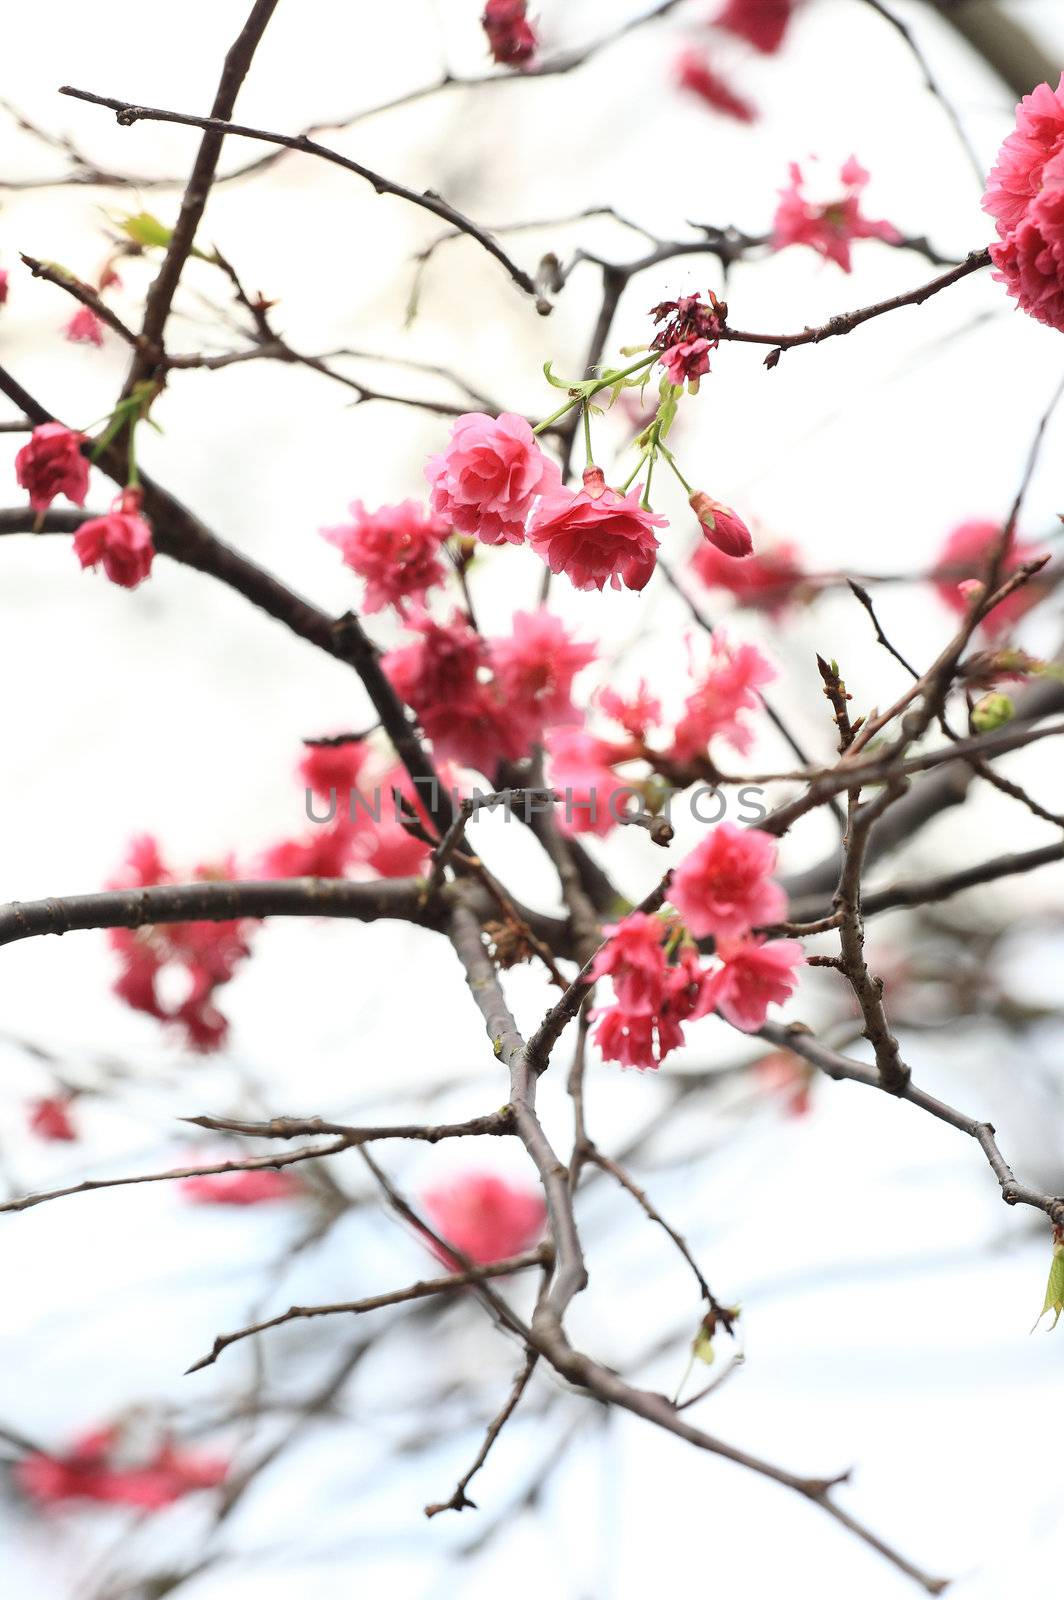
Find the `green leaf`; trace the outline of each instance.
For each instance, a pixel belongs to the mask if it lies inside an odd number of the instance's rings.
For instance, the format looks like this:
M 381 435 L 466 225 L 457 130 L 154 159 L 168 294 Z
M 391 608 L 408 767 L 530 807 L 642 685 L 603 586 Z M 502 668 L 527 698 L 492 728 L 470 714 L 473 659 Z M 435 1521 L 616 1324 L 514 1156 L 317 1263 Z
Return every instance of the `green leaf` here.
M 121 231 L 137 244 L 145 248 L 168 248 L 172 238 L 172 231 L 151 214 L 145 211 L 139 213 L 121 214 L 115 219 Z
M 1048 1281 L 1045 1299 L 1042 1309 L 1031 1331 L 1033 1332 L 1045 1315 L 1051 1311 L 1055 1314 L 1048 1331 L 1052 1331 L 1056 1326 L 1064 1307 L 1064 1243 L 1057 1242 L 1055 1246 Z
M 692 1350 L 694 1357 L 707 1365 L 713 1364 L 715 1357 L 712 1336 L 703 1325 L 693 1343 Z

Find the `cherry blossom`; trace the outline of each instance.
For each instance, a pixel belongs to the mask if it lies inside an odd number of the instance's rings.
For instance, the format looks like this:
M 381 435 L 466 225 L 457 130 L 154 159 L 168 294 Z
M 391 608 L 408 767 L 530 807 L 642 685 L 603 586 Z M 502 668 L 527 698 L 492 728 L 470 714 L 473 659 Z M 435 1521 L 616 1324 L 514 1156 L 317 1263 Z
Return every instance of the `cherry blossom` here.
M 869 180 L 869 173 L 851 156 L 841 167 L 839 178 L 844 190 L 840 197 L 827 203 L 813 203 L 805 197 L 803 171 L 796 161 L 790 164 L 788 185 L 781 191 L 773 225 L 773 242 L 776 249 L 798 244 L 807 246 L 849 273 L 852 267 L 851 246 L 856 239 L 877 238 L 889 243 L 897 243 L 902 236 L 891 222 L 867 218 L 861 210 L 861 196 Z
M 532 1247 L 541 1236 L 547 1217 L 541 1193 L 511 1183 L 493 1173 L 469 1172 L 427 1190 L 422 1197 L 424 1212 L 429 1222 L 445 1239 L 478 1265 L 487 1265 L 518 1255 Z M 430 1248 L 448 1268 L 461 1269 L 458 1259 L 429 1239 Z
M 712 829 L 674 870 L 668 892 L 670 901 L 695 937 L 711 935 L 718 940 L 733 939 L 749 932 L 752 928 L 778 921 L 786 914 L 787 895 L 771 877 L 776 865 L 776 840 L 761 830 L 724 821 Z
M 525 417 L 504 411 L 497 419 L 477 412 L 464 415 L 455 422 L 448 448 L 428 461 L 424 472 L 430 485 L 432 510 L 452 523 L 462 534 L 473 535 L 486 544 L 523 543 L 529 514 L 537 497 L 560 486 L 560 469 L 541 450 Z
M 46 510 L 57 496 L 63 494 L 77 506 L 84 506 L 89 480 L 89 464 L 80 449 L 87 441 L 85 436 L 55 421 L 35 427 L 28 442 L 16 454 L 15 463 L 17 481 L 29 494 L 31 507 L 37 511 Z
M 345 564 L 365 580 L 364 610 L 371 615 L 392 604 L 402 615 L 409 601 L 424 601 L 428 591 L 442 582 L 447 574 L 439 556 L 441 543 L 452 530 L 447 518 L 430 514 L 413 499 L 391 506 L 384 506 L 371 513 L 358 500 L 350 506 L 351 523 L 323 530 L 323 537 L 340 549 Z

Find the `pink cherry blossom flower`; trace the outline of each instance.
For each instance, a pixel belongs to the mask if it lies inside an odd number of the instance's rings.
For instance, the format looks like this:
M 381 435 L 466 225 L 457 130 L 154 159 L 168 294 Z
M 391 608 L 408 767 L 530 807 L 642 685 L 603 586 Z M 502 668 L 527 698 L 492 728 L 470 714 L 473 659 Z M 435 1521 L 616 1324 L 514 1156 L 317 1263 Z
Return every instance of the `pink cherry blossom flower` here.
M 768 941 L 747 938 L 718 946 L 723 965 L 709 978 L 708 1003 L 737 1028 L 750 1033 L 757 1030 L 765 1024 L 769 1005 L 784 1003 L 793 992 L 796 982 L 796 970 L 805 961 L 801 945 L 795 940 Z
M 367 511 L 360 500 L 351 504 L 352 522 L 346 525 L 322 530 L 323 536 L 341 550 L 345 564 L 366 581 L 363 609 L 372 614 L 391 604 L 402 614 L 409 600 L 423 601 L 429 589 L 444 581 L 445 569 L 439 558 L 440 546 L 452 529 L 447 518 L 430 514 L 414 500 L 407 500 L 394 506 L 383 506 L 375 512 Z
M 741 754 L 747 754 L 753 742 L 753 733 L 744 714 L 761 708 L 760 687 L 774 678 L 775 670 L 756 647 L 750 644 L 732 645 L 719 629 L 712 639 L 710 665 L 690 697 L 686 701 L 683 714 L 674 728 L 671 754 L 680 761 L 702 758 L 713 738 L 721 738 Z
M 545 738 L 552 786 L 564 797 L 555 812 L 557 824 L 564 834 L 590 833 L 604 837 L 616 827 L 624 811 L 628 788 L 613 770 L 613 762 L 629 758 L 635 753 L 576 728 L 559 727 L 549 730 Z
M 495 63 L 517 67 L 528 62 L 534 54 L 537 46 L 536 35 L 527 17 L 527 0 L 488 0 L 481 19 Z
M 536 612 L 514 612 L 511 636 L 492 639 L 489 643 L 490 660 L 497 691 L 508 712 L 524 726 L 527 745 L 540 740 L 546 727 L 579 721 L 570 696 L 574 677 L 596 657 L 596 646 L 575 641 L 560 619 L 543 608 Z
M 560 486 L 560 469 L 541 450 L 525 417 L 503 412 L 497 419 L 476 412 L 460 417 L 453 426 L 451 440 L 444 452 L 428 461 L 424 470 L 431 489 L 431 504 L 435 513 L 449 520 L 463 534 L 474 535 L 486 544 L 523 543 L 528 516 L 537 497 Z
M 91 344 L 96 347 L 102 347 L 104 340 L 104 327 L 99 317 L 88 306 L 80 306 L 65 325 L 63 331 L 66 338 L 70 342 Z
M 364 742 L 352 739 L 337 743 L 324 742 L 307 745 L 298 766 L 298 775 L 304 785 L 320 798 L 328 800 L 335 793 L 338 803 L 338 810 L 347 810 L 350 793 L 357 785 L 359 777 L 369 758 L 369 752 Z
M 687 383 L 691 393 L 697 393 L 700 378 L 710 371 L 709 354 L 711 347 L 709 339 L 700 338 L 671 346 L 664 351 L 661 362 L 670 383 L 681 388 Z
M 667 929 L 661 918 L 634 911 L 617 924 L 605 927 L 603 932 L 608 941 L 596 956 L 589 976 L 595 980 L 608 976 L 612 977 L 617 1000 L 624 1010 L 635 1013 L 650 1014 L 660 1009 L 664 996 L 666 960 L 662 942 Z
M 149 925 L 134 929 L 117 928 L 109 931 L 109 943 L 121 961 L 122 970 L 113 991 L 134 1009 L 181 1028 L 190 1047 L 203 1053 L 215 1050 L 224 1042 L 228 1024 L 214 1004 L 216 989 L 227 983 L 250 953 L 249 937 L 255 924 L 249 919 Z M 173 875 L 164 864 L 154 840 L 146 836 L 132 842 L 124 871 L 108 886 L 114 889 L 142 888 L 174 881 Z M 179 1003 L 164 1004 L 158 983 L 164 972 L 184 975 L 187 993 Z M 232 860 L 197 868 L 190 876 L 201 881 L 233 878 L 236 874 Z
M 694 47 L 687 47 L 679 54 L 674 67 L 675 81 L 679 87 L 694 94 L 713 109 L 744 123 L 754 123 L 758 115 L 756 108 L 734 91 L 724 78 L 714 69 L 705 53 Z
M 1064 156 L 1058 156 L 1043 169 L 1044 188 L 1030 203 L 1023 217 L 1003 239 L 991 246 L 991 257 L 996 270 L 993 275 L 1026 313 L 1045 325 L 1064 331 Z
M 1064 152 L 1064 78 L 1064 73 L 1055 91 L 1044 82 L 1022 99 L 1016 109 L 1016 126 L 1003 143 L 995 165 L 989 173 L 982 207 L 995 219 L 1000 238 L 1005 239 L 1024 219 L 1032 203 L 1041 193 L 1045 183 L 1044 169 Z
M 1001 536 L 1002 527 L 1000 523 L 982 519 L 973 519 L 957 525 L 949 534 L 940 549 L 933 573 L 936 592 L 942 601 L 959 616 L 966 615 L 971 603 L 973 582 L 980 597 L 984 591 L 981 579 L 985 576 L 994 546 Z M 1026 585 L 999 602 L 984 620 L 982 625 L 992 636 L 1004 633 L 1041 598 L 1041 593 L 1034 585 Z M 1012 538 L 1001 565 L 1000 580 L 1004 580 L 1025 562 L 1043 553 L 1035 547 L 1018 543 Z
M 773 226 L 773 244 L 777 250 L 796 244 L 806 245 L 825 258 L 834 261 L 848 274 L 851 270 L 851 245 L 854 240 L 876 238 L 896 244 L 902 236 L 890 222 L 866 218 L 861 209 L 861 195 L 869 180 L 869 173 L 851 156 L 840 169 L 840 181 L 844 187 L 843 195 L 827 204 L 817 204 L 805 199 L 803 173 L 797 162 L 790 163 L 790 183 L 781 191 Z
M 469 1172 L 425 1192 L 422 1198 L 424 1211 L 429 1222 L 440 1235 L 478 1265 L 491 1264 L 525 1252 L 533 1246 L 542 1234 L 546 1219 L 546 1207 L 540 1193 L 511 1184 L 496 1174 Z M 432 1251 L 449 1268 L 460 1269 L 458 1259 L 429 1240 Z
M 40 1098 L 30 1103 L 28 1120 L 31 1131 L 42 1139 L 53 1142 L 72 1142 L 77 1140 L 78 1134 L 69 1113 L 73 1102 L 69 1095 L 56 1095 Z
M 492 776 L 500 760 L 517 759 L 525 752 L 525 732 L 513 710 L 503 705 L 485 677 L 489 668 L 488 645 L 470 626 L 464 615 L 456 610 L 448 624 L 437 623 L 424 613 L 413 616 L 408 625 L 419 636 L 415 642 L 398 647 L 383 658 L 382 668 L 400 697 L 414 710 L 437 755 L 450 758 Z
M 780 616 L 804 578 L 796 547 L 783 542 L 739 560 L 718 550 L 707 540 L 701 543 L 691 557 L 691 569 L 706 588 L 726 590 L 741 605 L 766 611 L 772 616 Z
M 35 427 L 28 442 L 16 453 L 15 464 L 17 482 L 29 493 L 31 507 L 37 511 L 46 510 L 58 495 L 63 494 L 77 506 L 84 506 L 89 480 L 89 463 L 81 453 L 81 446 L 87 442 L 85 435 L 71 430 L 56 421 Z
M 667 519 L 641 508 L 642 486 L 636 486 L 624 495 L 608 487 L 594 498 L 585 489 L 575 493 L 562 488 L 545 497 L 537 509 L 528 530 L 532 547 L 556 575 L 563 571 L 578 590 L 601 589 L 607 584 L 641 591 L 649 581 L 655 568 L 658 541 L 652 529 L 667 526 Z
M 786 914 L 787 895 L 771 877 L 776 865 L 777 850 L 775 838 L 759 829 L 723 822 L 712 829 L 674 871 L 668 893 L 670 901 L 695 937 L 711 935 L 718 940 L 734 939 L 748 933 L 752 928 L 777 922 Z
M 283 840 L 265 850 L 255 865 L 255 874 L 267 879 L 308 877 L 341 878 L 345 876 L 353 858 L 356 845 L 356 830 L 348 819 L 343 800 L 338 796 L 337 814 L 333 821 L 315 825 L 309 834 L 300 839 Z
M 661 702 L 651 694 L 645 682 L 641 680 L 635 695 L 623 696 L 611 687 L 607 686 L 601 689 L 597 696 L 598 703 L 604 713 L 627 731 L 635 741 L 645 741 L 650 728 L 659 724 L 662 716 Z
M 154 554 L 151 525 L 140 513 L 142 496 L 138 489 L 126 489 L 114 502 L 110 512 L 104 517 L 90 519 L 80 525 L 74 537 L 74 549 L 83 569 L 102 565 L 108 580 L 122 587 L 133 589 L 149 576 Z
M 303 1193 L 303 1185 L 296 1175 L 286 1170 L 257 1169 L 231 1172 L 195 1175 L 181 1180 L 179 1187 L 182 1194 L 193 1203 L 242 1207 L 291 1199 Z
M 714 25 L 744 39 L 762 53 L 771 54 L 779 50 L 799 0 L 728 0 L 723 11 L 713 19 Z
M 744 521 L 729 507 L 698 490 L 690 496 L 690 503 L 698 518 L 704 539 L 728 556 L 741 559 L 751 553 L 753 544 L 750 532 Z
M 62 1454 L 29 1453 L 14 1466 L 14 1479 L 24 1495 L 42 1505 L 79 1499 L 128 1506 L 144 1511 L 158 1511 L 196 1490 L 215 1487 L 223 1481 L 229 1468 L 227 1462 L 183 1449 L 164 1439 L 140 1464 L 129 1465 L 121 1428 L 106 1427 L 81 1436 Z

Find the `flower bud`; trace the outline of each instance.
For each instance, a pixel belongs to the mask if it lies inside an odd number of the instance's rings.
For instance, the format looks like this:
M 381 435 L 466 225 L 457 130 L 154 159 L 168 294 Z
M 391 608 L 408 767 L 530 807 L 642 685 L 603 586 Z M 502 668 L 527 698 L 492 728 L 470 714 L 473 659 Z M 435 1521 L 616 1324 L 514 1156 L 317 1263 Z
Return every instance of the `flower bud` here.
M 970 714 L 971 726 L 979 733 L 988 733 L 1004 726 L 1010 721 L 1014 711 L 1013 701 L 1002 693 L 992 692 L 983 696 L 976 704 Z

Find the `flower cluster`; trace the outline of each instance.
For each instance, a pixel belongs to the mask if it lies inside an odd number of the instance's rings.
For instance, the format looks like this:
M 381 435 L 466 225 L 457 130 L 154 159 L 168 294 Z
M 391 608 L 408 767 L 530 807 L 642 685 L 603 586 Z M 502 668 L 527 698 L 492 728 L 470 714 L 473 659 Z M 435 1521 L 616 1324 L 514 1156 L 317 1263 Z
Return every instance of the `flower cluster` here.
M 531 1248 L 541 1236 L 547 1217 L 541 1194 L 512 1184 L 495 1174 L 472 1172 L 427 1191 L 422 1198 L 425 1215 L 436 1231 L 476 1264 L 487 1265 L 513 1257 Z M 429 1239 L 429 1246 L 449 1270 L 461 1268 L 458 1259 Z
M 868 173 L 852 155 L 843 165 L 839 175 L 845 193 L 828 203 L 818 204 L 806 199 L 802 169 L 795 161 L 790 164 L 788 185 L 782 189 L 773 224 L 773 245 L 778 250 L 793 245 L 804 245 L 840 266 L 848 274 L 851 270 L 851 244 L 859 239 L 876 238 L 889 243 L 899 243 L 901 235 L 891 222 L 866 218 L 861 208 L 863 191 L 869 180 Z
M 686 383 L 691 393 L 696 393 L 700 378 L 709 371 L 709 352 L 716 348 L 727 317 L 727 306 L 710 290 L 708 307 L 697 294 L 661 303 L 652 308 L 650 314 L 655 324 L 664 323 L 651 342 L 650 349 L 661 352 L 661 363 L 671 384 L 680 388 Z
M 752 931 L 779 919 L 786 910 L 786 895 L 771 876 L 776 864 L 775 840 L 759 830 L 723 823 L 709 833 L 673 874 L 668 897 L 682 921 L 635 911 L 607 931 L 608 941 L 597 955 L 590 976 L 612 978 L 615 1002 L 594 1012 L 595 1041 L 604 1058 L 644 1070 L 659 1067 L 668 1052 L 684 1043 L 683 1024 L 717 1011 L 740 1030 L 755 1031 L 764 1025 L 769 1005 L 784 1002 L 793 991 L 796 971 L 803 958 L 801 946 L 794 940 L 767 940 Z M 717 964 L 703 965 L 693 936 L 714 938 Z
M 131 1434 L 133 1430 L 113 1425 L 82 1435 L 62 1454 L 29 1453 L 14 1465 L 14 1479 L 24 1495 L 42 1505 L 84 1500 L 127 1506 L 147 1513 L 161 1510 L 194 1491 L 216 1487 L 226 1478 L 228 1462 L 183 1449 L 165 1438 L 146 1451 Z
M 488 640 L 475 631 L 457 610 L 448 623 L 438 623 L 422 612 L 409 624 L 417 639 L 386 654 L 381 665 L 399 695 L 415 712 L 436 753 L 492 776 L 500 761 L 520 759 L 548 728 L 575 722 L 578 718 L 570 697 L 574 676 L 594 659 L 595 647 L 573 640 L 559 619 L 544 610 L 531 613 L 516 612 L 510 636 Z
M 121 961 L 122 971 L 113 991 L 134 1009 L 181 1028 L 189 1047 L 202 1053 L 221 1048 L 229 1025 L 213 1003 L 216 990 L 231 980 L 242 961 L 250 954 L 249 938 L 253 923 L 247 919 L 216 922 L 204 921 L 112 929 L 108 940 Z M 144 888 L 175 881 L 152 838 L 144 835 L 132 842 L 125 871 L 109 886 L 116 889 Z M 199 866 L 192 877 L 201 881 L 232 878 L 236 875 L 231 861 L 215 866 Z M 165 973 L 167 989 L 176 972 L 185 978 L 186 992 L 180 1000 L 169 1004 L 164 998 L 160 981 Z
M 990 247 L 996 277 L 1023 310 L 1040 322 L 1064 332 L 1064 73 L 1055 91 L 1042 83 L 1017 106 L 1016 127 L 1003 144 L 989 176 L 982 206 L 995 220 L 999 240 Z

